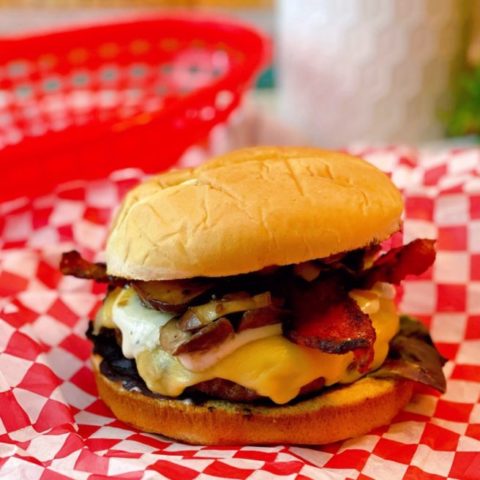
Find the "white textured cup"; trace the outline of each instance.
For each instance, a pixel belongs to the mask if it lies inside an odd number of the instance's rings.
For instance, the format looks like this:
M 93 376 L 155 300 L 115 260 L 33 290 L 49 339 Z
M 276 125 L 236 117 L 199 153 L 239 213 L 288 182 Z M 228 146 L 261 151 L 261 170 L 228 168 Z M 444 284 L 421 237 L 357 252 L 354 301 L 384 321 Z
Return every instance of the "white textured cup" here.
M 437 139 L 443 135 L 442 113 L 448 112 L 452 98 L 452 79 L 461 64 L 465 34 L 466 12 L 469 1 L 456 0 L 278 0 L 279 107 L 282 118 L 305 135 L 310 141 L 319 145 L 334 147 L 343 146 L 358 142 L 418 142 Z

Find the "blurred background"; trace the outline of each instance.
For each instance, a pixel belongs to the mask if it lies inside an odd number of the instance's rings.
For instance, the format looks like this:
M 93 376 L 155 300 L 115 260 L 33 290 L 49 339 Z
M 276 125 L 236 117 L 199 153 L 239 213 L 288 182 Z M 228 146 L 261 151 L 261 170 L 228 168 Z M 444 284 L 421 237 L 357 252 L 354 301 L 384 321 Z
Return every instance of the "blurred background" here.
M 241 99 L 228 117 L 213 124 L 204 139 L 197 138 L 184 148 L 181 163 L 190 165 L 197 163 L 206 156 L 239 146 L 258 143 L 306 143 L 338 148 L 354 145 L 402 144 L 424 146 L 476 144 L 480 126 L 480 0 L 121 0 L 88 1 L 84 0 L 0 1 L 0 58 L 0 124 L 0 160 L 15 145 L 21 144 L 29 135 L 10 128 L 20 109 L 24 118 L 28 84 L 19 81 L 12 83 L 16 66 L 23 59 L 8 57 L 9 44 L 4 41 L 31 33 L 108 21 L 135 19 L 139 15 L 168 15 L 180 12 L 194 18 L 199 14 L 212 14 L 234 19 L 261 32 L 271 40 L 261 67 L 252 72 L 251 88 L 242 90 Z M 151 111 L 163 108 L 150 97 L 140 109 Z M 47 134 L 51 127 L 38 127 L 39 135 Z M 53 70 L 48 74 L 53 78 L 64 73 Z M 52 53 L 46 45 L 45 56 Z M 11 103 L 17 102 L 12 115 Z M 140 115 L 134 108 L 130 115 Z M 203 89 L 201 81 L 195 88 Z M 116 32 L 112 28 L 112 42 Z

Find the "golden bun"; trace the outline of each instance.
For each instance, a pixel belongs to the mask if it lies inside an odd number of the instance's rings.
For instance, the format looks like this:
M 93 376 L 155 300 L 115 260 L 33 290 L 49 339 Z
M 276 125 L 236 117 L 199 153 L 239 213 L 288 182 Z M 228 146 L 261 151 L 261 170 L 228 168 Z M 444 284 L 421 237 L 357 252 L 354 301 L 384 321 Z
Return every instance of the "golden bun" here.
M 393 418 L 411 399 L 414 383 L 404 380 L 363 378 L 351 384 L 329 390 L 313 398 L 290 405 L 273 407 L 231 403 L 220 400 L 210 400 L 198 405 L 183 400 L 169 399 L 158 399 L 124 389 L 120 382 L 111 381 L 98 370 L 102 357 L 94 354 L 93 361 L 95 378 L 100 396 L 118 419 L 141 430 L 164 435 L 186 443 L 197 444 L 309 444 L 320 445 L 338 441 L 364 434 L 377 427 L 389 424 Z
M 293 264 L 363 247 L 373 242 L 382 241 L 399 229 L 403 205 L 400 193 L 385 174 L 362 159 L 342 153 L 310 148 L 288 147 L 254 147 L 228 153 L 196 168 L 169 172 L 155 176 L 133 189 L 127 196 L 113 224 L 106 250 L 108 274 L 142 280 L 161 280 L 207 276 L 227 276 L 256 271 L 268 266 Z

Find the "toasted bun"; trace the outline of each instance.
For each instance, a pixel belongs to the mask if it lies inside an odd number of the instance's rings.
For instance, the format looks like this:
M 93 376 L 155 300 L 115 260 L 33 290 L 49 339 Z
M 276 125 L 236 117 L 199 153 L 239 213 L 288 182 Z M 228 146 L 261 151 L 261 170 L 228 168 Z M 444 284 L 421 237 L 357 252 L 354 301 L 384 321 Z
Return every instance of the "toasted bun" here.
M 414 383 L 404 380 L 385 380 L 364 378 L 349 385 L 330 390 L 313 398 L 290 405 L 272 407 L 230 403 L 226 401 L 211 400 L 199 405 L 176 399 L 158 399 L 124 389 L 120 382 L 113 382 L 99 372 L 101 357 L 96 354 L 93 358 L 95 378 L 100 396 L 111 409 L 117 418 L 141 430 L 164 435 L 187 443 L 204 444 L 325 444 L 364 434 L 377 427 L 391 423 L 392 418 L 410 401 Z
M 385 174 L 361 159 L 343 153 L 307 148 L 257 147 L 236 151 L 217 158 L 197 168 L 169 172 L 154 177 L 130 191 L 115 221 L 107 245 L 107 266 L 109 275 L 145 280 L 160 280 L 206 276 L 227 276 L 259 270 L 267 266 L 292 264 L 362 247 L 386 239 L 399 228 L 402 202 L 400 193 Z

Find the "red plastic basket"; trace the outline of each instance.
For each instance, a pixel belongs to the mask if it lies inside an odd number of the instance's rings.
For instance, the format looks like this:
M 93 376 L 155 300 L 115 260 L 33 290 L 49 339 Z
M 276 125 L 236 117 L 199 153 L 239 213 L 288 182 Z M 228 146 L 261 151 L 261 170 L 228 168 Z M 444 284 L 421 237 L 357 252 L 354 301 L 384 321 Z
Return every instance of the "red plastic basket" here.
M 102 177 L 112 170 L 125 167 L 139 167 L 149 173 L 170 167 L 188 146 L 203 139 L 215 124 L 223 122 L 238 104 L 242 94 L 269 56 L 268 41 L 256 31 L 239 23 L 216 18 L 186 14 L 171 16 L 158 16 L 73 29 L 26 37 L 0 40 L 0 154 L 1 176 L 0 201 L 24 195 L 32 196 L 48 191 L 60 181 L 75 178 L 89 179 Z

